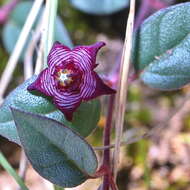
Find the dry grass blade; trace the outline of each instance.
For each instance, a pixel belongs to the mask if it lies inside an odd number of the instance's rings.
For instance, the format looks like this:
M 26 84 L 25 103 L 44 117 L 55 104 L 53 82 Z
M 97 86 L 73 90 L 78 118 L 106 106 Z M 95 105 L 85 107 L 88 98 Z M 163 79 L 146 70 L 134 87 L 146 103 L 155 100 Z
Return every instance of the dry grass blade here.
M 47 18 L 48 12 L 47 5 L 43 13 L 41 27 L 41 38 L 37 54 L 37 57 L 35 69 L 34 73 L 37 74 L 38 74 L 42 71 L 44 63 L 44 49 L 46 38 L 46 36 L 48 24 L 47 25 L 48 21 Z
M 116 104 L 116 113 L 115 118 L 117 118 L 115 125 L 116 135 L 115 146 L 113 158 L 113 174 L 116 179 L 118 164 L 119 160 L 120 150 L 121 139 L 123 128 L 124 118 L 125 108 L 127 95 L 127 91 L 128 81 L 127 83 L 129 69 L 131 52 L 132 42 L 133 26 L 134 22 L 135 6 L 135 0 L 131 0 L 130 3 L 130 8 L 127 25 L 124 46 L 122 56 L 120 72 L 120 76 L 117 93 Z
M 42 19 L 41 19 L 36 28 L 33 35 L 31 40 L 26 51 L 24 62 L 24 76 L 25 80 L 29 78 L 33 75 L 33 60 L 34 52 L 37 47 L 38 39 L 39 41 L 42 31 L 41 33 L 42 23 Z

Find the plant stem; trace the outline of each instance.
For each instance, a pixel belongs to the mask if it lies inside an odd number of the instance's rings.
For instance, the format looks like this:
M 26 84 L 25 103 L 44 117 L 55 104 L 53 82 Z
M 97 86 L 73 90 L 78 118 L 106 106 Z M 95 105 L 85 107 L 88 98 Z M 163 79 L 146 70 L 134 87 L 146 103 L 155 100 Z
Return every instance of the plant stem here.
M 33 71 L 33 60 L 34 52 L 37 47 L 38 40 L 40 39 L 42 26 L 42 18 L 41 18 L 33 34 L 32 39 L 31 39 L 26 51 L 24 59 L 24 79 L 26 80 L 30 78 L 30 76 L 31 78 L 34 72 Z
M 132 44 L 133 27 L 135 10 L 135 0 L 131 0 L 130 3 L 130 8 L 127 25 L 126 29 L 126 33 L 123 51 L 122 56 L 120 72 L 120 76 L 117 93 L 116 104 L 116 109 L 117 111 L 115 116 L 116 120 L 115 126 L 116 134 L 115 146 L 113 158 L 113 172 L 115 180 L 116 180 L 118 164 L 119 162 L 120 151 L 120 147 L 122 136 L 123 127 L 124 121 L 124 117 L 126 101 L 127 95 L 128 81 L 127 82 L 128 77 L 130 61 L 131 52 Z
M 23 181 L 25 180 L 27 168 L 28 168 L 28 163 L 29 165 L 28 160 L 23 149 L 21 151 L 21 155 L 19 167 L 19 172 L 18 172 L 20 177 L 21 177 Z
M 137 16 L 135 20 L 134 30 L 136 31 L 139 27 L 147 15 L 150 11 L 149 12 L 150 7 L 149 4 L 149 0 L 142 0 L 141 3 Z
M 109 146 L 110 144 L 111 125 L 112 123 L 113 111 L 114 105 L 115 95 L 111 95 L 109 98 L 109 103 L 107 119 L 105 128 L 104 129 L 104 138 L 103 136 L 104 142 L 104 146 Z M 110 166 L 111 162 L 110 164 L 110 149 L 104 149 L 103 161 L 103 165 L 108 167 L 111 172 Z M 109 190 L 110 185 L 109 182 L 110 177 L 109 175 L 105 175 L 103 179 L 103 190 Z
M 168 6 L 169 5 L 165 2 L 158 0 L 141 0 L 141 4 L 136 18 L 135 20 L 135 24 L 134 29 L 136 32 L 137 30 L 140 26 L 146 17 L 150 15 L 151 13 L 155 12 L 155 11 Z
M 29 190 L 26 186 L 22 180 L 15 171 L 9 163 L 1 152 L 0 153 L 0 166 L 1 164 L 3 168 L 13 177 L 20 186 L 22 190 Z
M 46 27 L 44 35 L 45 40 L 44 43 L 45 43 L 44 46 L 44 68 L 47 67 L 47 57 L 50 50 L 54 41 L 54 34 L 55 22 L 57 14 L 58 2 L 58 0 L 47 0 L 46 3 L 46 17 L 47 15 L 46 19 L 47 19 Z
M 22 51 L 27 39 L 30 32 L 38 14 L 43 2 L 43 0 L 35 0 L 35 1 L 31 10 L 28 16 L 23 28 L 15 46 L 13 52 L 10 57 L 5 69 L 2 75 L 0 82 L 0 99 L 2 99 L 6 89 L 12 77 L 12 75 Z
M 42 71 L 44 63 L 44 54 L 45 40 L 47 39 L 45 39 L 47 27 L 46 28 L 47 24 L 47 20 L 46 15 L 47 17 L 47 11 L 48 10 L 44 9 L 41 20 L 39 24 L 41 25 L 40 28 L 40 33 L 41 37 L 37 53 L 36 65 L 34 70 L 34 74 L 38 74 Z

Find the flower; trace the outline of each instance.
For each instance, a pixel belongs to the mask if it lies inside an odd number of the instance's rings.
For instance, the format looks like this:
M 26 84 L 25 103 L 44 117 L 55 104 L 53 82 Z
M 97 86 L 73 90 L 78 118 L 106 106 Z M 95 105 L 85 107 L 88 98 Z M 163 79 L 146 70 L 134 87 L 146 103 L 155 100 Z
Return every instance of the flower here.
M 97 74 L 94 70 L 97 65 L 96 62 L 96 57 L 98 50 L 106 44 L 103 42 L 98 42 L 92 45 L 88 46 L 78 46 L 73 49 L 67 47 L 58 42 L 55 42 L 48 56 L 48 68 L 44 69 L 39 75 L 36 80 L 32 84 L 28 86 L 27 90 L 37 90 L 44 94 L 53 98 L 53 102 L 57 107 L 57 108 L 63 112 L 65 116 L 68 120 L 72 120 L 73 113 L 78 107 L 82 101 L 87 101 L 97 97 L 98 96 L 108 94 L 112 94 L 116 92 L 105 84 L 103 82 L 101 78 Z

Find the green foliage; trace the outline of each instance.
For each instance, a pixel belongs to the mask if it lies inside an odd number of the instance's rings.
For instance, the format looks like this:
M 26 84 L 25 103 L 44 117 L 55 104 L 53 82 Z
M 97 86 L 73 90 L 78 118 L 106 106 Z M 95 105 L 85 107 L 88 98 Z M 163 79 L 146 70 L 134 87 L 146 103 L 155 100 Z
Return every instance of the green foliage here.
M 104 15 L 111 14 L 120 10 L 127 7 L 128 5 L 128 0 L 116 0 L 118 1 L 112 0 L 89 0 L 70 0 L 70 3 L 76 8 L 86 13 L 98 15 Z
M 5 25 L 3 29 L 2 35 L 2 39 L 5 47 L 8 52 L 10 53 L 12 52 L 17 40 L 25 22 L 27 17 L 29 13 L 33 3 L 30 1 L 25 1 L 27 2 L 22 2 L 17 5 L 11 14 L 9 20 Z M 73 45 L 66 28 L 65 27 L 60 17 L 57 17 L 55 23 L 55 41 L 58 41 L 70 47 L 74 46 Z M 37 21 L 34 25 L 33 29 L 35 29 L 35 27 L 38 21 L 39 21 L 43 11 L 43 8 L 39 13 Z M 28 43 L 32 37 L 32 35 L 34 34 L 30 33 L 27 43 L 24 49 L 26 49 Z M 23 52 L 21 57 L 24 58 L 24 52 Z
M 24 110 L 29 112 L 41 114 L 45 116 L 56 120 L 72 128 L 83 136 L 86 137 L 95 129 L 100 116 L 100 103 L 97 99 L 90 102 L 86 102 L 82 103 L 78 110 L 74 114 L 73 123 L 69 122 L 65 119 L 63 114 L 61 111 L 57 110 L 55 106 L 51 102 L 51 100 L 37 92 L 30 93 L 27 89 L 28 85 L 32 83 L 38 76 L 33 76 L 32 78 L 26 81 L 18 87 L 8 95 L 0 109 L 0 135 L 1 135 L 16 143 L 20 144 L 20 142 L 10 109 L 12 107 Z
M 159 11 L 151 16 L 144 22 L 140 28 L 139 32 L 137 33 L 134 48 L 134 53 L 133 57 L 136 70 L 139 71 L 143 70 L 140 76 L 144 83 L 151 87 L 156 88 L 163 90 L 171 90 L 180 88 L 186 84 L 190 82 L 190 37 L 189 33 L 190 29 L 190 3 L 182 3 Z
M 68 125 L 70 126 L 79 133 L 83 136 L 85 137 L 89 135 L 97 126 L 97 124 L 99 120 L 100 116 L 100 104 L 99 100 L 92 100 L 94 101 L 85 102 L 87 103 L 82 103 L 75 113 L 74 114 L 73 122 Z
M 18 110 L 12 108 L 12 112 L 14 120 L 16 124 L 17 129 L 21 143 L 30 162 L 34 168 L 39 174 L 53 183 L 60 186 L 65 187 L 73 187 L 78 185 L 84 182 L 89 176 L 94 174 L 97 168 L 97 159 L 95 154 L 93 150 L 89 144 L 76 133 L 69 128 L 54 120 L 38 115 Z

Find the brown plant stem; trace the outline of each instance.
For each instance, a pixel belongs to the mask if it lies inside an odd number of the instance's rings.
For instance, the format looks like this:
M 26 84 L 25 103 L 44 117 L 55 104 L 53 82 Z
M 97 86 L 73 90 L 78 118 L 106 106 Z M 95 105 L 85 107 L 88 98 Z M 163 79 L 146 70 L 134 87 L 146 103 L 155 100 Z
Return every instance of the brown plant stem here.
M 116 102 L 116 113 L 115 118 L 117 118 L 115 124 L 115 131 L 116 136 L 114 153 L 113 158 L 113 173 L 115 180 L 117 175 L 118 165 L 120 157 L 120 147 L 123 129 L 124 119 L 125 108 L 127 95 L 128 81 L 127 82 L 128 77 L 130 61 L 131 52 L 132 44 L 133 28 L 135 9 L 135 0 L 131 0 L 130 3 L 130 9 L 127 24 L 125 38 L 124 46 L 122 56 L 120 72 L 119 79 Z
M 112 122 L 113 112 L 114 105 L 115 95 L 111 95 L 109 98 L 109 102 L 107 118 L 106 125 L 104 129 L 104 134 L 103 138 L 104 142 L 104 146 L 110 146 L 110 139 L 111 129 L 112 125 L 111 127 Z M 110 164 L 110 149 L 104 149 L 103 158 L 103 165 L 106 166 L 107 166 L 107 167 L 111 172 L 110 166 L 111 162 Z M 103 190 L 109 190 L 110 184 L 110 174 L 106 174 L 103 178 Z

